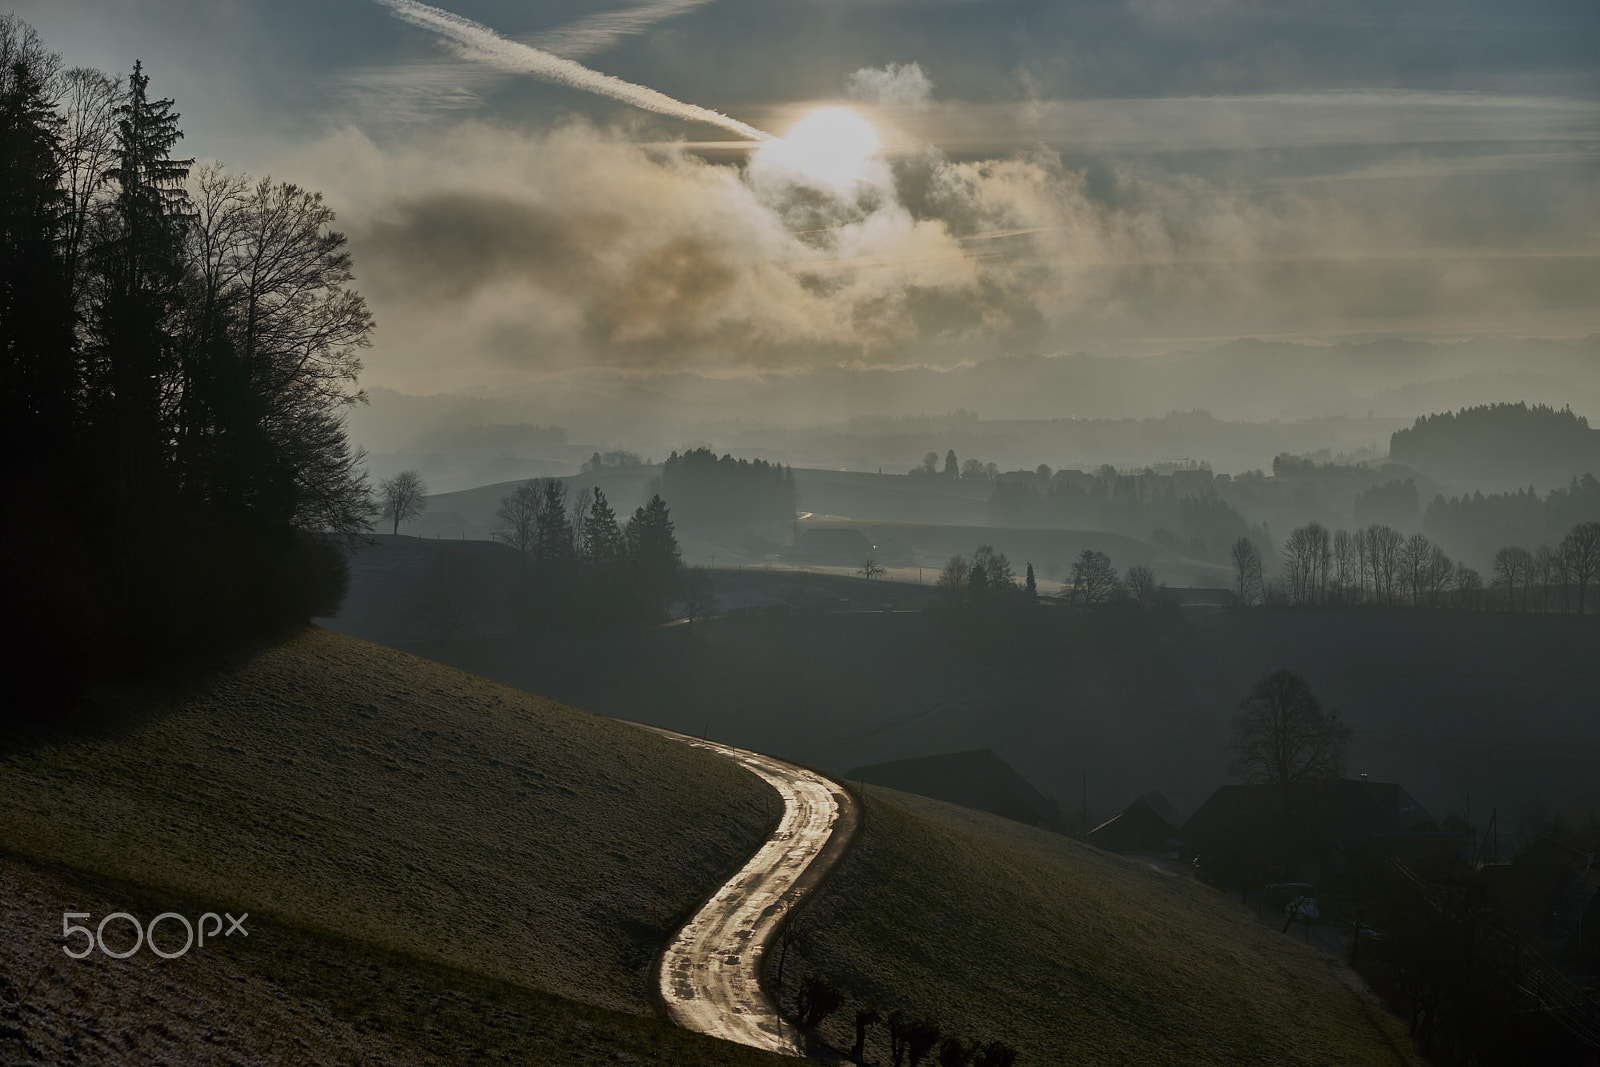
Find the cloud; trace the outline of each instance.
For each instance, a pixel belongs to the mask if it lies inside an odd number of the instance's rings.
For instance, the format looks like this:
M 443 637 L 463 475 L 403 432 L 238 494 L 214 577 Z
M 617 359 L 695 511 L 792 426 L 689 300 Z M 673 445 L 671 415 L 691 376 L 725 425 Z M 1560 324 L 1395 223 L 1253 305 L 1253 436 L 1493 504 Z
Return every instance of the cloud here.
M 626 36 L 639 34 L 660 22 L 686 14 L 713 1 L 711 0 L 655 0 L 619 11 L 604 12 L 589 16 L 563 27 L 535 35 L 526 42 L 532 46 L 562 56 L 572 58 L 590 55 L 610 47 Z
M 891 63 L 881 68 L 862 68 L 849 75 L 845 81 L 849 97 L 880 106 L 897 107 L 915 110 L 924 110 L 931 106 L 933 86 L 931 80 L 917 62 L 902 64 Z
M 1409 191 L 1369 195 L 1373 182 L 1230 185 L 1123 163 L 1097 178 L 1043 149 L 986 159 L 954 160 L 931 148 L 880 161 L 850 190 L 821 189 L 752 162 L 716 164 L 679 147 L 640 146 L 630 132 L 575 121 L 538 133 L 472 120 L 379 143 L 351 129 L 321 140 L 285 171 L 327 192 L 349 228 L 361 285 L 378 315 L 377 347 L 366 364 L 373 383 L 423 391 L 528 381 L 585 367 L 734 373 L 858 362 L 875 364 L 948 363 L 1018 351 L 1062 351 L 1102 341 L 1407 329 L 1539 330 L 1536 320 L 1591 331 L 1595 313 L 1583 293 L 1600 275 L 1600 250 L 1573 237 L 1564 247 L 1548 243 L 1577 219 L 1600 220 L 1600 196 L 1579 171 L 1569 189 L 1527 176 L 1483 177 L 1417 179 Z M 1520 191 L 1483 195 L 1484 180 L 1524 181 Z M 1508 195 L 1526 205 L 1513 221 L 1500 217 Z
M 1365 90 L 1213 96 L 1033 101 L 1024 109 L 1013 104 L 947 104 L 934 115 L 902 119 L 909 133 L 952 150 L 998 151 L 1020 144 L 1044 142 L 1082 152 L 1128 153 L 1276 149 L 1348 149 L 1353 146 L 1514 145 L 1524 151 L 1539 145 L 1591 145 L 1600 139 L 1600 110 L 1579 97 L 1395 90 Z

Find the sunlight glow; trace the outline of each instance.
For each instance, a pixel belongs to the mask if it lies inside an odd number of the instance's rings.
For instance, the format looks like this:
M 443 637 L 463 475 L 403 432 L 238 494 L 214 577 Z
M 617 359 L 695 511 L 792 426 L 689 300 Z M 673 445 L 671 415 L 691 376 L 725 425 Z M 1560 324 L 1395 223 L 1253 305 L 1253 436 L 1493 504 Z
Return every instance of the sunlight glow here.
M 870 167 L 883 146 L 872 124 L 847 107 L 831 106 L 810 111 L 784 137 L 763 143 L 758 150 L 768 161 L 795 172 L 810 183 L 843 190 L 866 178 Z

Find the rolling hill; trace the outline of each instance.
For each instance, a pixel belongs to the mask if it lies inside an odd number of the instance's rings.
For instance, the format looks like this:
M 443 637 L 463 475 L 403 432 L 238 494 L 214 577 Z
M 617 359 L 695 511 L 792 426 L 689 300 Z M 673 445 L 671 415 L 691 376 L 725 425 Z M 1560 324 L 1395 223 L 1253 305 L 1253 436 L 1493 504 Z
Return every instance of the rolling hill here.
M 171 1006 L 146 1011 L 132 1040 L 154 1049 L 186 1029 L 180 1020 L 208 1014 L 194 990 L 130 970 L 158 963 L 144 952 L 120 969 L 98 955 L 78 967 L 58 954 L 56 901 L 96 899 L 148 919 L 162 910 L 250 912 L 250 937 L 191 954 L 171 966 L 179 972 L 229 961 L 245 1003 L 302 997 L 340 1025 L 398 1034 L 402 1050 L 428 1059 L 442 1038 L 504 1050 L 582 1030 L 586 1047 L 674 1047 L 692 1063 L 710 1047 L 651 1018 L 649 965 L 664 937 L 763 840 L 775 800 L 758 780 L 726 761 L 624 724 L 558 705 L 406 655 L 323 631 L 310 630 L 178 692 L 101 691 L 89 722 L 7 741 L 0 753 L 0 837 L 9 902 L 26 887 L 41 902 L 6 929 L 36 930 L 37 937 L 10 938 L 3 972 L 18 989 L 50 970 L 31 996 L 63 1017 L 112 1018 L 117 1004 L 151 995 Z M 461 1010 L 455 1023 L 423 1022 L 440 996 Z M 263 1034 L 234 1027 L 222 1029 L 259 1059 Z M 497 1015 L 463 988 L 503 1002 Z
M 789 975 L 827 974 L 852 994 L 826 1026 L 835 1045 L 850 1046 L 855 1008 L 863 1003 L 930 1019 L 965 1042 L 1002 1040 L 1019 1050 L 1018 1064 L 1353 1065 L 1420 1064 L 1401 1023 L 1376 1007 L 1338 961 L 1259 924 L 1243 908 L 1191 880 L 1163 874 L 1051 833 L 953 805 L 870 786 L 862 835 L 813 905 L 802 913 Z M 880 1025 L 867 1052 L 887 1056 L 888 1038 Z
M 313 629 L 176 690 L 100 690 L 89 718 L 6 741 L 0 752 L 0 910 L 9 936 L 0 948 L 0 1049 L 10 1061 L 445 1063 L 487 1058 L 546 1064 L 621 1062 L 746 1065 L 778 1062 L 764 1054 L 678 1031 L 650 1016 L 649 965 L 660 942 L 765 836 L 774 798 L 740 767 L 660 737 L 361 641 Z M 933 1012 L 966 1037 L 1003 1038 L 1024 1051 L 1023 1065 L 1069 1062 L 1409 1062 L 1393 1026 L 1343 984 L 1336 964 L 1256 926 L 1220 896 L 1053 836 L 944 805 L 874 789 L 864 834 L 811 912 L 799 966 L 831 970 L 882 1001 Z M 58 912 L 151 916 L 160 912 L 249 911 L 249 938 L 213 942 L 176 960 L 61 957 Z

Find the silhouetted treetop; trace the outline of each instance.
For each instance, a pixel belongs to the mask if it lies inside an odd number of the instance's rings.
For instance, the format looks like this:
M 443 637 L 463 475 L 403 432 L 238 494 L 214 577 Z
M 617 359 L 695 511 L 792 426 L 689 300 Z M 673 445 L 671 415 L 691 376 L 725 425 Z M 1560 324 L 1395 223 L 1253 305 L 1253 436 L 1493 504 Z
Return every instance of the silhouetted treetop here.
M 727 453 L 718 458 L 709 448 L 698 448 L 683 453 L 673 452 L 664 464 L 658 482 L 658 492 L 671 501 L 678 522 L 687 527 L 793 520 L 799 498 L 791 468 L 761 460 L 736 459 Z
M 361 450 L 350 447 L 343 415 L 361 396 L 354 383 L 372 322 L 361 296 L 353 291 L 350 255 L 321 196 L 287 184 L 253 180 L 173 155 L 183 135 L 173 100 L 154 96 L 144 65 L 136 63 L 126 84 L 93 71 L 67 70 L 15 16 L 0 16 L 0 420 L 10 462 L 3 479 L 6 498 L 38 521 L 0 531 L 0 552 L 14 608 L 38 633 L 22 660 L 32 669 L 51 670 L 41 649 L 96 648 L 100 663 L 134 665 L 181 660 L 203 646 L 261 634 L 336 606 L 346 580 L 338 548 L 310 532 L 353 535 L 370 527 L 371 503 Z M 78 591 L 69 599 L 59 595 L 64 578 Z
M 1259 680 L 1240 704 L 1241 713 L 1234 718 L 1233 750 L 1238 753 L 1231 773 L 1247 781 L 1286 785 L 1309 780 L 1342 777 L 1344 752 L 1352 734 L 1335 713 L 1325 710 L 1301 674 L 1284 668 Z
M 1569 409 L 1519 402 L 1484 405 L 1419 417 L 1411 428 L 1397 431 L 1391 436 L 1390 455 L 1396 461 L 1420 465 L 1457 467 L 1478 464 L 1568 458 L 1591 464 L 1600 459 L 1600 430 L 1591 430 L 1586 419 Z

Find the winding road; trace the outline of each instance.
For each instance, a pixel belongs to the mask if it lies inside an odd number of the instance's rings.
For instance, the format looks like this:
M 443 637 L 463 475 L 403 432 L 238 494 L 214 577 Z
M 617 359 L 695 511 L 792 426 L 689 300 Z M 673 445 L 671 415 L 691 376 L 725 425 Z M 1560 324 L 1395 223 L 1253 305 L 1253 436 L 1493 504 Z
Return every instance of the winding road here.
M 785 811 L 776 830 L 753 857 L 676 933 L 663 952 L 657 981 L 669 1020 L 682 1027 L 738 1043 L 793 1056 L 805 1055 L 799 1035 L 781 1017 L 760 983 L 761 957 L 778 932 L 786 896 L 794 898 L 814 884 L 843 850 L 827 847 L 843 824 L 854 820 L 854 803 L 842 787 L 816 773 L 772 757 L 648 726 L 660 734 L 731 758 L 769 783 L 782 797 Z

